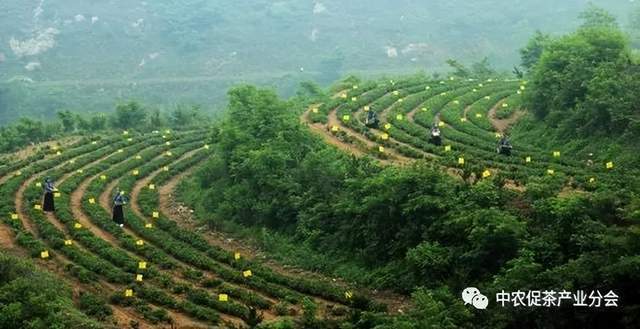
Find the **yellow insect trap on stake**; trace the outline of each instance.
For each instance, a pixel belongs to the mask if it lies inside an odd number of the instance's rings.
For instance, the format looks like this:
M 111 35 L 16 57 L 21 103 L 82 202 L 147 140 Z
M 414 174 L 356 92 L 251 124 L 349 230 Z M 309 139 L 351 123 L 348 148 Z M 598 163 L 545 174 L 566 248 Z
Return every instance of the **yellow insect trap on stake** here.
M 444 127 L 445 125 L 445 123 L 443 121 L 439 121 L 438 126 L 440 127 Z
M 397 113 L 396 118 L 398 121 L 402 121 L 403 120 L 403 116 L 402 114 L 398 114 Z
M 247 270 L 243 271 L 243 275 L 246 279 L 247 278 L 252 276 L 252 271 L 250 270 Z
M 170 140 L 169 142 L 168 140 L 165 144 L 165 145 L 170 146 L 171 144 Z
M 167 166 L 166 166 L 162 169 L 166 172 L 170 171 L 169 170 L 169 167 Z
M 209 148 L 210 150 L 210 147 L 207 143 L 205 146 L 204 144 L 204 148 L 208 150 Z M 313 113 L 317 113 L 317 108 L 316 110 L 315 108 L 316 111 Z
M 155 190 L 155 185 L 154 184 L 150 184 L 149 187 L 150 190 Z
M 106 181 L 107 177 L 106 175 L 102 175 L 101 174 L 100 179 L 104 181 L 105 179 Z
M 143 280 L 143 274 L 137 274 L 136 277 L 136 282 L 142 282 Z
M 237 261 L 241 259 L 241 254 L 238 252 L 237 251 L 234 255 L 234 259 Z
M 19 218 L 18 214 L 12 213 L 11 215 L 11 219 L 14 220 L 20 219 Z
M 357 101 L 357 97 L 352 97 L 351 100 L 352 101 L 354 102 Z
M 370 110 L 370 106 L 364 106 L 363 111 L 365 112 L 369 112 Z
M 482 118 L 482 114 L 480 113 L 476 113 L 475 116 L 477 118 Z
M 352 89 L 357 90 L 359 88 L 358 85 L 354 85 L 353 84 Z
M 348 122 L 350 119 L 350 115 L 343 115 L 342 119 L 344 122 Z
M 345 298 L 349 300 L 353 298 L 353 293 L 350 291 L 346 291 L 344 294 Z
M 82 169 L 78 169 L 77 172 L 77 173 L 82 174 L 83 172 L 83 170 Z
M 555 173 L 555 170 L 551 169 L 548 169 L 547 172 L 547 174 L 552 175 L 556 174 Z
M 485 170 L 482 174 L 483 179 L 484 178 L 487 178 L 491 176 L 491 172 L 489 170 Z
M 59 192 L 55 192 L 54 195 L 55 198 L 60 198 L 61 197 L 61 193 Z
M 97 144 L 97 141 L 91 141 L 93 142 L 90 144 L 95 145 Z
M 142 246 L 144 245 L 144 241 L 142 240 L 137 240 L 136 243 L 137 246 Z
M 132 173 L 133 176 L 138 176 L 139 174 L 139 170 L 133 170 Z
M 90 204 L 95 204 L 96 200 L 95 202 L 95 198 L 91 198 L 88 200 Z
M 145 228 L 151 229 L 152 227 L 153 229 L 153 225 L 151 223 L 147 223 L 146 225 L 145 223 Z
M 525 162 L 528 163 L 532 162 L 532 158 L 529 156 L 528 155 L 525 159 Z
M 42 183 L 40 182 L 38 182 L 34 185 L 37 187 L 42 187 Z
M 337 132 L 339 131 L 339 127 L 334 125 L 334 127 L 333 125 L 331 129 L 333 132 Z
M 560 157 L 561 153 L 560 151 L 554 151 L 553 154 L 554 157 Z
M 159 212 L 155 211 L 152 213 L 152 217 L 157 219 L 158 217 L 159 219 Z
M 451 145 L 448 145 L 444 146 L 445 153 L 446 152 L 452 151 L 451 150 Z
M 77 229 L 81 229 L 83 227 L 81 223 L 76 222 L 74 225 L 74 228 Z
M 140 155 L 136 155 L 136 157 L 134 157 L 138 160 L 141 160 L 142 158 L 142 156 Z
M 133 297 L 133 290 L 131 289 L 126 289 L 124 293 L 125 297 L 129 298 Z
M 387 133 L 383 133 L 381 136 L 382 141 L 383 140 L 387 140 L 389 139 L 389 135 Z
M 461 157 L 459 158 L 458 159 L 458 164 L 460 165 L 464 165 L 465 163 L 465 159 Z
M 118 149 L 118 153 L 122 153 L 125 151 L 122 149 Z
M 41 251 L 40 256 L 42 259 L 46 259 L 50 257 L 48 250 L 43 250 L 45 251 Z
M 609 169 L 613 169 L 614 167 L 614 166 L 613 162 L 607 162 L 606 164 L 606 168 Z
M 42 210 L 42 206 L 38 204 L 36 205 L 34 205 L 34 209 L 37 210 Z
M 383 146 L 379 146 L 378 150 L 380 153 L 384 153 L 385 152 L 385 148 Z
M 22 174 L 22 172 L 20 171 L 18 171 L 14 174 L 17 176 L 21 176 Z
M 219 294 L 218 298 L 220 302 L 227 302 L 228 300 L 228 295 L 226 294 Z
M 71 246 L 73 244 L 72 240 L 65 240 L 64 243 L 65 246 Z
M 401 93 L 397 90 L 395 90 L 394 92 L 393 90 L 393 95 L 397 96 Z
M 388 124 L 385 124 L 384 128 L 386 129 L 384 130 L 389 130 L 392 126 L 390 123 L 386 123 Z
M 506 103 L 503 103 L 502 106 L 504 108 L 506 108 L 510 106 Z
M 589 180 L 589 183 L 595 183 L 596 179 L 593 177 L 592 176 Z
M 466 122 L 467 120 L 467 118 L 463 117 L 461 118 L 460 119 L 461 122 Z
M 146 269 L 147 267 L 147 263 L 143 261 L 138 263 L 138 268 L 141 269 Z

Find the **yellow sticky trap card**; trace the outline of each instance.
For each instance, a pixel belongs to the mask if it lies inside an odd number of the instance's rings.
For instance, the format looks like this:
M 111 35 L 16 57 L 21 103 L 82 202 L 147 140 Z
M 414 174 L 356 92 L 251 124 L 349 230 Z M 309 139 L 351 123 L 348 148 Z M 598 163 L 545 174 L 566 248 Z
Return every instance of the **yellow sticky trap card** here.
M 424 107 L 422 108 L 421 109 L 422 112 L 426 112 L 429 110 L 425 107 Z
M 170 146 L 171 144 L 170 140 L 169 142 L 168 140 L 165 144 L 165 145 Z
M 529 156 L 528 155 L 525 159 L 525 162 L 528 163 L 532 162 L 532 158 Z
M 445 125 L 445 123 L 443 121 L 439 121 L 438 126 L 440 127 L 444 127 Z
M 425 90 L 429 90 L 432 88 L 430 86 L 426 86 L 425 89 Z
M 143 280 L 143 274 L 137 274 L 136 277 L 136 282 L 142 282 Z
M 607 162 L 606 164 L 606 168 L 609 169 L 613 169 L 614 167 L 614 166 L 613 162 Z
M 458 159 L 458 164 L 460 165 L 464 165 L 465 163 L 465 159 L 461 157 L 459 158 Z
M 38 204 L 36 204 L 35 206 L 34 204 L 34 209 L 37 210 L 42 210 L 42 206 Z
M 73 241 L 71 240 L 65 240 L 64 243 L 65 246 L 69 246 L 73 244 Z
M 124 293 L 125 297 L 129 297 L 127 298 L 133 297 L 133 290 L 131 289 L 126 289 Z
M 164 166 L 163 169 L 163 171 L 168 172 L 169 171 L 169 167 L 168 166 Z
M 363 110 L 366 112 L 370 111 L 370 106 L 364 106 Z
M 166 156 L 171 157 L 173 155 L 172 152 L 168 151 L 164 154 L 166 154 Z
M 359 88 L 358 85 L 354 85 L 353 84 L 352 89 L 357 90 Z
M 127 131 L 123 131 L 123 135 L 127 135 L 130 133 Z
M 547 174 L 552 175 L 556 174 L 554 173 L 556 172 L 552 169 L 548 169 L 547 172 Z
M 457 105 L 461 104 L 460 103 L 459 100 L 454 100 L 454 102 L 453 103 Z
M 40 182 L 36 182 L 35 186 L 38 187 L 42 187 L 42 183 Z
M 14 213 L 12 213 L 10 217 L 11 217 L 12 220 L 16 220 L 20 218 L 19 217 L 18 214 Z
M 342 119 L 344 120 L 342 121 L 348 122 L 350 119 L 350 115 L 343 115 Z
M 345 298 L 350 300 L 351 299 L 353 298 L 353 293 L 350 291 L 346 291 L 344 294 Z
M 43 250 L 45 251 L 41 251 L 40 256 L 43 259 L 49 258 L 50 254 L 49 256 L 49 251 L 47 250 Z
M 59 192 L 55 192 L 54 195 L 55 198 L 60 198 L 61 197 L 61 193 Z
M 105 179 L 106 181 L 107 177 L 106 175 L 102 175 L 101 174 L 100 179 L 104 181 Z
M 495 137 L 497 138 L 501 138 L 502 136 L 503 135 L 499 133 L 495 133 Z
M 526 88 L 523 84 L 521 87 L 520 85 L 520 90 L 525 90 Z
M 97 141 L 91 141 L 93 142 L 90 144 L 95 145 L 97 144 Z
M 492 98 L 489 96 L 485 96 L 484 99 L 489 100 Z
M 138 264 L 138 268 L 141 269 L 146 269 L 147 267 L 147 263 L 145 262 L 139 262 Z
M 219 294 L 218 299 L 221 302 L 227 302 L 228 300 L 228 295 L 226 294 Z
M 397 120 L 402 121 L 403 119 L 403 115 L 401 114 L 397 114 L 396 117 Z
M 245 278 L 253 276 L 252 275 L 252 271 L 250 270 L 245 270 L 244 272 L 243 270 L 243 275 Z
M 205 144 L 204 147 L 206 149 L 210 149 L 210 146 L 207 144 Z M 317 113 L 317 108 L 316 110 L 315 108 L 316 112 L 313 113 Z
M 76 222 L 74 225 L 74 228 L 77 229 L 81 229 L 83 227 L 81 223 Z
M 139 175 L 139 170 L 133 170 L 132 173 L 133 176 L 135 176 Z
M 517 93 L 518 94 L 520 94 L 518 95 L 522 94 L 522 91 L 518 90 Z
M 346 99 L 348 97 L 347 93 L 342 93 L 340 96 L 341 98 Z
M 146 225 L 145 223 L 145 228 L 150 228 L 148 229 L 153 228 L 153 225 L 151 223 L 147 223 Z
M 397 100 L 399 101 L 397 102 L 401 103 L 405 100 L 402 98 L 401 98 Z
M 506 108 L 510 106 L 506 103 L 503 103 L 502 106 L 504 108 Z
M 475 117 L 478 118 L 482 118 L 482 114 L 480 113 L 476 113 Z
M 22 172 L 20 171 L 18 171 L 14 174 L 17 176 L 21 176 L 22 174 Z
M 122 149 L 118 149 L 118 153 L 122 153 L 125 151 Z
M 144 241 L 142 240 L 137 240 L 136 243 L 137 246 L 142 246 L 144 245 Z
M 141 155 L 136 155 L 135 159 L 139 160 L 143 158 L 142 157 Z
M 483 85 L 484 84 L 480 83 L 479 82 L 478 87 L 483 87 Z
M 166 130 L 165 131 L 166 134 L 171 134 L 172 132 L 172 131 L 168 129 Z
M 463 117 L 461 118 L 460 119 L 461 122 L 466 122 L 467 120 L 467 118 Z
M 128 142 L 132 142 L 134 140 L 132 138 L 128 138 L 127 140 Z
M 354 102 L 357 101 L 357 97 L 352 97 L 351 100 L 352 101 Z
M 155 218 L 159 218 L 159 212 L 155 211 L 152 213 L 152 217 Z
M 239 252 L 235 252 L 234 257 L 234 258 L 236 261 L 241 259 L 241 254 Z
M 397 96 L 401 93 L 397 90 L 395 90 L 394 92 L 393 90 L 393 95 Z
M 165 139 L 168 137 L 166 135 L 162 135 L 162 138 Z
M 444 146 L 445 153 L 446 152 L 452 151 L 451 150 L 451 145 L 448 145 Z
M 57 150 L 56 155 L 58 155 L 58 156 L 62 154 L 59 150 L 58 152 Z
M 489 170 L 485 170 L 482 174 L 483 179 L 484 178 L 487 178 L 491 176 L 491 172 Z
M 473 91 L 474 92 L 478 92 L 478 90 L 474 88 Z
M 595 183 L 596 179 L 593 177 L 592 176 L 589 180 L 589 183 Z
M 384 126 L 385 130 L 389 130 L 392 126 L 390 123 L 386 123 Z
M 378 150 L 380 153 L 384 153 L 385 152 L 385 148 L 383 146 L 379 146 Z
M 387 133 L 383 133 L 381 136 L 382 141 L 383 140 L 387 140 L 389 139 L 389 135 Z
M 333 125 L 331 129 L 332 131 L 333 132 L 337 132 L 339 131 L 339 127 L 335 125 L 334 126 Z
M 440 93 L 440 96 L 446 96 L 447 94 L 447 92 L 444 92 Z
M 561 153 L 560 151 L 554 151 L 553 154 L 554 157 L 560 157 Z
M 150 190 L 155 190 L 155 185 L 154 184 L 150 184 L 149 187 Z
M 88 200 L 90 204 L 95 204 L 96 200 L 95 202 L 95 198 L 89 198 L 89 200 Z
M 82 169 L 78 169 L 77 172 L 77 173 L 82 174 L 83 172 L 83 170 Z

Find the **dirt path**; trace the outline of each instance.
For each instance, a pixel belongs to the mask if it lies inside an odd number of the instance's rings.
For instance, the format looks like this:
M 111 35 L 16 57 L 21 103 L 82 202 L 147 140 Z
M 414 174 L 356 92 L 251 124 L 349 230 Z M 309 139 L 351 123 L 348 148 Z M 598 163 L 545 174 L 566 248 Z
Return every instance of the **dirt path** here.
M 0 249 L 7 251 L 14 250 L 16 247 L 11 229 L 4 224 L 0 223 Z
M 305 111 L 301 117 L 301 123 L 305 124 L 315 133 L 319 135 L 324 139 L 327 144 L 332 145 L 345 152 L 349 154 L 354 155 L 360 157 L 366 156 L 366 153 L 356 146 L 352 144 L 344 142 L 328 132 L 325 126 L 319 123 L 311 123 L 309 117 L 310 109 Z
M 516 122 L 524 115 L 524 111 L 518 110 L 509 117 L 505 119 L 498 119 L 496 115 L 497 109 L 503 104 L 505 100 L 501 100 L 501 101 L 491 108 L 488 115 L 490 122 L 497 132 L 503 133 L 512 125 Z

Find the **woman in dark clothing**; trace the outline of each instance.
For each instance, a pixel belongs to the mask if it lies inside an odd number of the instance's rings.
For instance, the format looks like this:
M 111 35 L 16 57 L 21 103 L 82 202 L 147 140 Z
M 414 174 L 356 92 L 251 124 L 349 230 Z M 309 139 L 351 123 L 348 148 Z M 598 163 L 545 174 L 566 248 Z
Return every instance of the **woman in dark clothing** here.
M 44 192 L 43 205 L 42 207 L 43 211 L 48 212 L 55 212 L 54 197 L 55 187 L 53 183 L 49 177 L 46 177 L 44 183 L 43 188 Z
M 124 191 L 119 190 L 113 199 L 113 220 L 121 227 L 125 226 L 124 225 L 124 216 L 123 205 L 125 205 L 127 201 L 126 202 L 126 197 L 124 195 Z

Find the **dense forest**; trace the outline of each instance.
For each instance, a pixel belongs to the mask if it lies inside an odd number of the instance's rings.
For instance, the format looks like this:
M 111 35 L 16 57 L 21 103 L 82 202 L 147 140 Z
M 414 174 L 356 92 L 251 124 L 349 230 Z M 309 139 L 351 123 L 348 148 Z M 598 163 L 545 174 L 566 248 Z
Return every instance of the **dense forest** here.
M 592 5 L 579 16 L 579 23 L 561 36 L 533 30 L 517 52 L 521 61 L 514 67 L 494 67 L 491 56 L 442 59 L 448 70 L 375 78 L 352 75 L 335 81 L 327 89 L 314 82 L 302 82 L 291 97 L 283 98 L 279 90 L 244 84 L 228 89 L 226 110 L 216 117 L 197 106 L 173 105 L 164 108 L 135 101 L 123 101 L 109 114 L 59 110 L 54 120 L 42 121 L 27 117 L 0 129 L 0 213 L 0 328 L 97 328 L 206 327 L 287 329 L 558 328 L 636 328 L 640 320 L 640 144 L 640 106 L 636 100 L 640 84 L 640 56 L 637 51 L 640 14 L 621 24 L 610 12 Z M 130 199 L 125 230 L 110 221 L 111 198 L 121 193 Z M 39 204 L 44 176 L 57 182 L 56 212 L 44 214 Z M 467 287 L 475 287 L 490 299 L 486 310 L 467 304 L 463 296 Z M 565 302 L 539 298 L 540 306 L 526 307 L 530 291 L 568 293 Z M 180 34 L 195 39 L 177 48 L 186 51 L 204 46 L 190 27 Z M 587 305 L 577 307 L 569 302 L 577 291 L 587 291 Z M 294 7 L 281 1 L 269 14 L 281 17 Z M 593 291 L 601 292 L 602 306 L 588 305 Z M 511 298 L 506 306 L 497 299 L 505 292 L 523 292 Z M 505 139 L 514 145 L 510 156 L 500 153 Z M 441 129 L 442 143 L 432 142 L 434 128 Z M 379 125 L 369 125 L 369 117 L 379 118 Z M 167 9 L 164 2 L 150 6 Z

